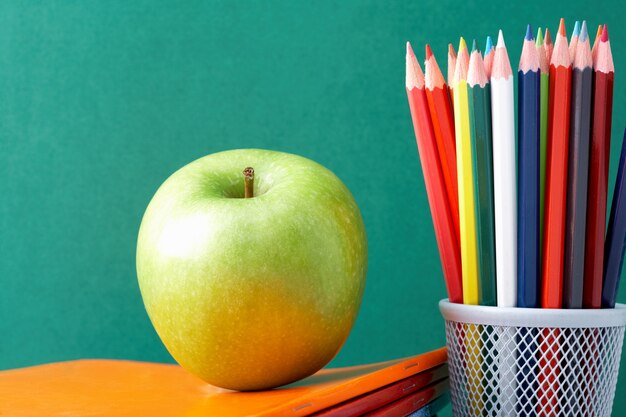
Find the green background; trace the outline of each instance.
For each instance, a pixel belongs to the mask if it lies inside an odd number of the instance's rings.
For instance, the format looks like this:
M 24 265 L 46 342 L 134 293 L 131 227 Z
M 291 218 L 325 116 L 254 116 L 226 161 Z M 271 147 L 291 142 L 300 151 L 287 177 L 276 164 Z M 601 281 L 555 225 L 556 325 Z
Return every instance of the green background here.
M 332 169 L 350 188 L 362 210 L 368 233 L 370 251 L 368 281 L 360 314 L 351 336 L 331 365 L 349 365 L 411 355 L 444 345 L 444 330 L 437 306 L 445 290 L 404 88 L 405 42 L 410 39 L 419 55 L 428 40 L 445 72 L 447 43 L 477 37 L 482 47 L 485 36 L 503 28 L 514 69 L 519 56 L 526 23 L 548 25 L 554 32 L 562 15 L 571 31 L 575 18 L 587 18 L 593 31 L 600 21 L 610 24 L 616 75 L 610 184 L 611 194 L 624 124 L 626 84 L 621 76 L 626 65 L 623 7 L 617 0 L 596 8 L 588 1 L 570 1 L 566 10 L 551 2 L 501 2 L 487 4 L 432 1 L 198 2 L 122 1 L 42 2 L 2 1 L 0 14 L 0 370 L 88 356 L 172 362 L 152 328 L 142 304 L 135 274 L 135 239 L 143 212 L 158 186 L 179 167 L 204 155 L 226 149 L 256 147 L 287 151 L 308 157 Z M 626 397 L 617 396 L 615 415 L 626 415 Z M 626 374 L 623 370 L 617 393 L 626 391 Z M 619 300 L 626 301 L 626 285 L 622 285 Z

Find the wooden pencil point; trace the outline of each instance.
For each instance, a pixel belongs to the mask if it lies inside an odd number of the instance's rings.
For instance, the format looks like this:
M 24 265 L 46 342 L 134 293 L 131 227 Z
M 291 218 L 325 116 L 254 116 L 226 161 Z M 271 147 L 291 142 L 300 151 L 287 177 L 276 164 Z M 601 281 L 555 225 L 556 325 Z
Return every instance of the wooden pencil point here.
M 425 49 L 425 55 L 427 60 L 430 59 L 433 55 L 431 48 L 429 44 L 426 44 Z
M 564 18 L 561 18 L 560 21 L 558 31 L 558 33 L 562 36 L 566 37 L 566 31 Z
M 451 42 L 450 44 L 449 42 L 448 47 L 448 54 L 454 57 L 456 57 L 456 53 L 454 48 Z
M 526 40 L 533 40 L 532 29 L 530 24 L 528 24 L 527 27 L 525 37 Z
M 535 44 L 539 47 L 539 46 L 543 46 L 544 42 L 544 41 L 541 28 L 539 26 L 537 33 Z
M 461 37 L 459 43 L 459 49 L 458 47 L 459 55 L 463 49 L 467 50 L 467 46 L 465 41 L 463 37 Z
M 408 56 L 415 56 L 414 52 L 411 45 L 409 41 L 407 41 L 406 46 L 406 52 Z
M 603 30 L 601 36 L 601 40 L 602 42 L 606 42 L 609 40 L 608 31 L 608 27 L 606 24 L 603 26 Z

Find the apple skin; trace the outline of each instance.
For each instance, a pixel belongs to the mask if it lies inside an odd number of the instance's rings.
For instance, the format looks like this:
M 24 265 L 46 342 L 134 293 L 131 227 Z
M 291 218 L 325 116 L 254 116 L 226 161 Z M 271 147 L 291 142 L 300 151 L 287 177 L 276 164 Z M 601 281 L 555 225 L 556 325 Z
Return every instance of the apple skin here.
M 199 159 L 178 170 L 159 188 L 146 210 L 140 227 L 137 246 L 137 275 L 144 304 L 155 329 L 169 352 L 181 366 L 210 384 L 233 390 L 261 390 L 291 383 L 314 373 L 328 363 L 337 353 L 347 338 L 358 313 L 364 288 L 367 265 L 367 239 L 361 214 L 349 190 L 331 171 L 306 158 L 281 152 L 253 149 L 243 149 L 216 153 Z M 243 169 L 249 166 L 255 169 L 254 198 L 244 199 Z

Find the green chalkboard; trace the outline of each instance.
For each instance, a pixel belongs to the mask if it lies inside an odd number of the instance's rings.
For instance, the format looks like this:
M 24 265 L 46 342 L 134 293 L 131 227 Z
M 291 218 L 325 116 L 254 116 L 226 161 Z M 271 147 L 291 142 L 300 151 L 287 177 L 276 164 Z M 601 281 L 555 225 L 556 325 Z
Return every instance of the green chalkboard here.
M 601 22 L 609 25 L 616 69 L 615 98 L 610 184 L 612 190 L 624 122 L 626 86 L 621 75 L 626 72 L 624 9 L 619 1 L 604 1 L 601 8 L 589 1 L 571 0 L 566 11 L 556 2 L 480 2 L 469 2 L 458 7 L 453 1 L 182 1 L 61 1 L 27 2 L 11 0 L 0 2 L 0 336 L 0 369 L 85 357 L 124 358 L 151 361 L 172 361 L 150 324 L 141 301 L 135 273 L 136 236 L 143 211 L 159 185 L 179 167 L 204 155 L 226 149 L 256 147 L 297 153 L 317 161 L 334 171 L 350 188 L 360 206 L 368 232 L 370 253 L 368 279 L 360 316 L 349 339 L 332 364 L 345 365 L 406 356 L 444 345 L 444 330 L 436 303 L 446 295 L 404 88 L 405 42 L 410 39 L 419 53 L 427 40 L 444 69 L 447 42 L 457 43 L 460 35 L 481 40 L 503 28 L 514 68 L 520 53 L 526 24 L 548 26 L 554 31 L 562 15 L 571 29 L 575 19 L 587 19 L 591 29 Z M 626 398 L 617 395 L 614 415 L 626 415 Z M 618 392 L 626 391 L 626 373 L 623 369 Z M 619 300 L 626 301 L 626 285 L 622 285 Z

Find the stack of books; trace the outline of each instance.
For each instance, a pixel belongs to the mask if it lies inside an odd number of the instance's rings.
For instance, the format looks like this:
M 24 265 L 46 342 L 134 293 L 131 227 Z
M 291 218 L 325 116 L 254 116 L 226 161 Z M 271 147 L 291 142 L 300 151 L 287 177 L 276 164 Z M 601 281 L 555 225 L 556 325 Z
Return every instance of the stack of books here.
M 363 416 L 434 416 L 449 400 L 447 353 L 445 347 L 437 350 L 408 358 L 366 365 L 323 370 L 294 384 L 266 391 L 250 392 L 233 392 L 208 385 L 176 365 L 110 360 L 84 360 L 49 364 L 0 372 L 0 414 L 15 416 L 36 415 L 111 416 L 150 415 L 187 416 Z

